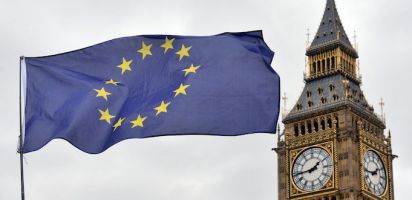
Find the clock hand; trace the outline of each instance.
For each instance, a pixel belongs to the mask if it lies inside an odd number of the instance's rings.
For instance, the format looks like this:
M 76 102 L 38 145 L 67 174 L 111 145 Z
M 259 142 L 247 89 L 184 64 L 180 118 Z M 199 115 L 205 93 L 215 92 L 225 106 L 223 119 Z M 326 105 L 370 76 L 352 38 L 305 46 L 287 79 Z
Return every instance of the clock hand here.
M 321 162 L 323 162 L 325 160 L 329 157 L 329 155 L 325 157 Z
M 377 174 L 380 169 L 378 167 L 375 171 L 371 172 L 372 176 L 378 175 Z
M 309 170 L 307 170 L 305 171 L 299 172 L 293 175 L 294 176 L 296 176 L 309 172 Z
M 377 168 L 376 167 L 375 171 L 370 171 L 366 168 L 365 167 L 366 172 L 372 173 L 370 174 L 373 176 L 377 175 L 377 172 L 380 170 Z
M 311 173 L 317 169 L 317 167 L 320 163 L 321 162 L 317 162 L 315 166 L 305 171 L 299 172 L 293 175 L 294 176 L 300 175 L 308 172 Z
M 315 166 L 310 169 L 309 172 L 310 173 L 311 173 L 316 170 L 317 170 L 317 168 L 320 163 L 319 161 L 318 161 Z

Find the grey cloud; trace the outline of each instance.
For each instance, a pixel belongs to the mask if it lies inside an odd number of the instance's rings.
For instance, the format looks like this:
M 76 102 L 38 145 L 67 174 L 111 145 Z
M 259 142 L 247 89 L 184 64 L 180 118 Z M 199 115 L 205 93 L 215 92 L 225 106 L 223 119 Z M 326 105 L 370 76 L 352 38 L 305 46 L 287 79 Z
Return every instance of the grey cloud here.
M 325 0 L 296 0 L 292 1 L 270 0 L 212 0 L 208 1 L 192 0 L 169 1 L 165 0 L 141 1 L 123 0 L 83 1 L 79 0 L 63 1 L 18 1 L 1 1 L 0 14 L 0 73 L 1 77 L 0 92 L 0 199 L 15 200 L 20 199 L 18 157 L 15 151 L 19 129 L 18 112 L 18 59 L 19 55 L 34 56 L 55 54 L 80 48 L 118 37 L 142 34 L 163 34 L 209 35 L 229 31 L 243 31 L 263 29 L 266 41 L 276 53 L 273 66 L 282 78 L 282 92 L 287 92 L 289 97 L 288 108 L 297 100 L 303 86 L 304 58 L 307 27 L 314 34 L 321 20 Z M 276 155 L 270 149 L 275 146 L 277 136 L 261 134 L 231 138 L 215 137 L 169 137 L 123 141 L 102 154 L 96 155 L 85 154 L 62 140 L 53 141 L 41 150 L 26 155 L 26 187 L 27 199 L 97 199 L 101 200 L 118 199 L 143 199 L 150 200 L 173 199 L 187 200 L 226 199 L 248 200 L 253 199 L 268 200 L 277 198 L 277 180 Z M 409 57 L 412 52 L 411 29 L 410 25 L 412 2 L 407 0 L 390 1 L 386 0 L 335 0 L 346 30 L 350 35 L 355 28 L 358 33 L 358 38 L 363 88 L 370 103 L 374 104 L 377 111 L 380 97 L 385 98 L 388 129 L 392 130 L 394 151 L 401 157 L 395 161 L 395 186 L 397 199 L 407 199 L 412 171 L 411 150 L 408 143 L 412 95 L 409 91 L 412 61 Z

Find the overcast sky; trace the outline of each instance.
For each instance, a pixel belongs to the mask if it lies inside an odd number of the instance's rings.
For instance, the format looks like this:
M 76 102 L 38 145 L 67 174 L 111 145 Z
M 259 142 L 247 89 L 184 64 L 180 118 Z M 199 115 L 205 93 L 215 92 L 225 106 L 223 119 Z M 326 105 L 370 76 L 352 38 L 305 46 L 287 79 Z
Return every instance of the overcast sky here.
M 16 200 L 20 198 L 19 163 L 16 147 L 19 132 L 18 97 L 18 66 L 19 56 L 39 56 L 59 53 L 81 48 L 118 37 L 145 34 L 209 35 L 232 31 L 236 32 L 262 29 L 267 43 L 276 53 L 272 66 L 280 74 L 282 81 L 282 92 L 287 92 L 289 98 L 288 107 L 295 103 L 304 85 L 303 78 L 306 29 L 314 36 L 321 19 L 326 0 L 146 0 L 102 0 L 96 1 L 74 0 L 46 0 L 28 1 L 16 0 L 10 1 L 0 0 L 0 135 L 0 200 Z M 62 140 L 54 140 L 41 150 L 25 155 L 26 194 L 27 200 L 71 200 L 75 199 L 104 200 L 120 199 L 125 200 L 159 200 L 168 199 L 191 200 L 272 200 L 277 199 L 277 157 L 270 149 L 276 146 L 276 135 L 256 134 L 239 137 L 210 137 L 206 136 L 168 137 L 127 140 L 116 145 L 98 156 L 84 153 Z M 394 162 L 396 198 L 408 200 L 412 181 L 412 151 L 410 146 L 412 103 L 411 83 L 412 71 L 412 26 L 412 0 L 335 0 L 347 34 L 352 36 L 355 29 L 358 34 L 359 51 L 363 83 L 362 87 L 369 102 L 378 111 L 380 97 L 384 98 L 388 129 L 392 131 L 394 153 L 401 157 Z

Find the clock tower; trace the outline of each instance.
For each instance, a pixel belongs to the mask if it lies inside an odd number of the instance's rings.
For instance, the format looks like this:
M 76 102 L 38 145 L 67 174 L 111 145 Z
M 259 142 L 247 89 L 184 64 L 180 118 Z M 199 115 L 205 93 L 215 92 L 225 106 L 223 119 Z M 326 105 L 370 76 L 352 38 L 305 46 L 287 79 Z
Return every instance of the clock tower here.
M 327 0 L 325 11 L 317 33 L 306 52 L 308 62 L 307 71 L 305 75 L 305 86 L 298 100 L 292 109 L 283 119 L 285 129 L 279 139 L 276 151 L 278 155 L 278 200 L 390 200 L 394 200 L 393 185 L 392 161 L 395 156 L 392 153 L 390 132 L 385 134 L 385 122 L 382 116 L 376 115 L 373 108 L 367 101 L 361 87 L 361 78 L 359 74 L 357 62 L 358 54 L 348 38 L 338 14 L 337 8 L 334 0 Z

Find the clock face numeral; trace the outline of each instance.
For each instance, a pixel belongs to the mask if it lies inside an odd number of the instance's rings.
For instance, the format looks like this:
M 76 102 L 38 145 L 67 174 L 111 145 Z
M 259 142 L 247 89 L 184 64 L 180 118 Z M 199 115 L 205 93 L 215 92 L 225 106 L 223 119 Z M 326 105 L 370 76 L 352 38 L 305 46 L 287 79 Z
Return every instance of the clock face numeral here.
M 386 175 L 386 171 L 382 160 L 376 152 L 369 150 L 364 154 L 364 160 L 363 167 L 365 178 L 366 184 L 367 184 L 370 191 L 374 194 L 378 196 L 382 196 L 386 189 L 386 183 L 387 179 Z
M 320 190 L 324 186 L 325 186 L 331 177 L 333 170 L 333 166 L 332 159 L 329 153 L 325 150 L 321 148 L 316 147 L 314 148 L 310 148 L 301 153 L 295 160 L 293 166 L 292 174 L 294 183 L 299 189 L 310 192 Z

